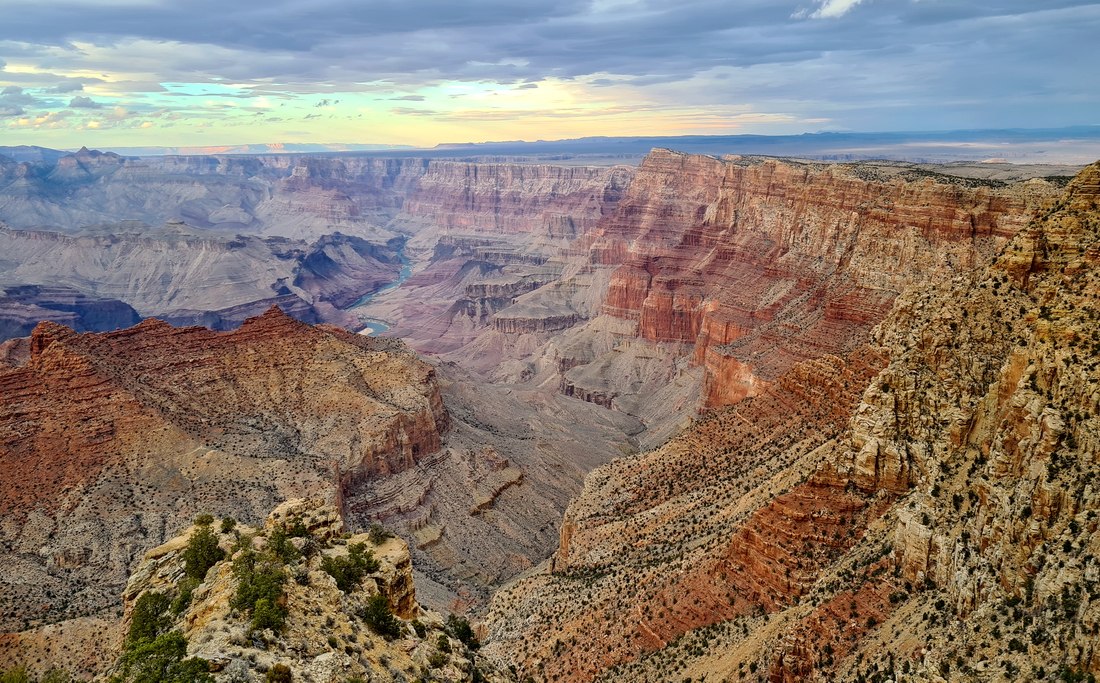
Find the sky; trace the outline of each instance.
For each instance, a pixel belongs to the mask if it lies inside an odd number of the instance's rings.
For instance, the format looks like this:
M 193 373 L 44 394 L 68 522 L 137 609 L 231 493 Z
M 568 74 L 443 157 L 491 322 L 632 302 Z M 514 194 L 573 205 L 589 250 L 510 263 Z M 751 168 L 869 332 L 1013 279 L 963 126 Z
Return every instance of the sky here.
M 1059 0 L 293 0 L 0 0 L 0 145 L 26 144 L 60 148 L 158 145 L 204 147 L 245 143 L 346 143 L 432 146 L 439 143 L 555 139 L 600 135 L 781 134 L 824 131 L 902 131 L 977 128 L 1039 128 L 1100 123 L 1100 3 Z

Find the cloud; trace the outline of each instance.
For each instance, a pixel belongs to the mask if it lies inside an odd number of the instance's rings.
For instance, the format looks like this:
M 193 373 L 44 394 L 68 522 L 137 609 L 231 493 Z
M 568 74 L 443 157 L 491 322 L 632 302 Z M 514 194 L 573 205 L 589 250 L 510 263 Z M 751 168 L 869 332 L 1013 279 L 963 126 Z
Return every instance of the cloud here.
M 801 18 L 808 17 L 813 19 L 826 18 L 838 18 L 848 13 L 864 0 L 820 0 L 820 7 L 815 11 L 807 13 L 807 10 L 800 10 L 791 15 L 795 18 Z
M 72 98 L 68 106 L 71 108 L 95 109 L 102 108 L 101 104 L 94 101 L 89 97 L 85 96 L 77 96 Z
M 218 0 L 68 0 L 63 3 L 24 3 L 0 24 L 0 88 L 20 89 L 0 97 L 0 107 L 38 112 L 66 104 L 48 95 L 84 92 L 89 100 L 119 102 L 138 117 L 166 107 L 193 121 L 226 121 L 236 114 L 220 105 L 228 100 L 266 97 L 288 104 L 286 119 L 299 120 L 316 105 L 342 116 L 372 105 L 376 115 L 429 116 L 467 98 L 495 91 L 499 99 L 530 98 L 532 112 L 570 104 L 549 99 L 556 84 L 571 84 L 571 98 L 608 107 L 676 104 L 699 112 L 700 119 L 738 106 L 800 122 L 827 119 L 835 126 L 881 130 L 905 127 L 1042 126 L 1097 122 L 1100 94 L 1094 87 L 1095 36 L 1100 34 L 1100 5 L 1094 0 L 984 0 L 980 3 L 918 0 L 720 0 L 604 2 L 581 0 L 539 3 L 510 0 L 298 0 Z M 428 109 L 388 108 L 387 101 L 428 104 Z M 467 111 L 489 111 L 486 101 L 467 105 Z M 471 87 L 452 99 L 454 83 Z M 506 109 L 522 117 L 525 108 Z
M 78 81 L 70 81 L 68 82 L 60 83 L 46 90 L 46 92 L 56 94 L 66 94 L 76 92 L 80 92 L 84 90 L 84 86 L 82 82 Z
M 10 117 L 21 116 L 25 114 L 25 110 L 19 106 L 0 104 L 0 117 Z
M 34 107 L 39 103 L 39 100 L 25 91 L 22 87 L 10 85 L 0 89 L 0 110 L 10 112 L 5 115 L 10 116 L 21 115 L 25 108 Z

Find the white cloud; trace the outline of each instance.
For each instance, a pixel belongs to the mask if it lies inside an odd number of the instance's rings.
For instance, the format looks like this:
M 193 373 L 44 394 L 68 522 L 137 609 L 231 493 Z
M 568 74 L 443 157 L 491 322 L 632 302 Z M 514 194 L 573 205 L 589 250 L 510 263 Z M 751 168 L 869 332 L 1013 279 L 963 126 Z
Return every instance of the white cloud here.
M 805 10 L 801 10 L 793 14 L 794 18 L 838 18 L 846 14 L 864 0 L 821 0 L 821 5 L 816 11 L 809 13 Z

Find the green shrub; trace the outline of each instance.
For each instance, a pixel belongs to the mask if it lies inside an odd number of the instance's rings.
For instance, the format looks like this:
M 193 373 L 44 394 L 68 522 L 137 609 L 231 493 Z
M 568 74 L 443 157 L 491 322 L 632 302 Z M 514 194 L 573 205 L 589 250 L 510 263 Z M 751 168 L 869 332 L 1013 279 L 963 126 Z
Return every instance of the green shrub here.
M 341 591 L 347 593 L 357 588 L 365 575 L 379 570 L 380 562 L 373 557 L 373 553 L 362 544 L 353 544 L 348 547 L 348 556 L 324 557 L 321 564 L 322 569 L 332 577 Z
M 131 618 L 131 622 L 126 642 L 128 648 L 153 641 L 170 627 L 171 621 L 167 613 L 171 603 L 167 595 L 157 592 L 146 592 L 140 596 L 135 605 Z
M 393 534 L 387 530 L 379 523 L 371 523 L 368 533 L 370 542 L 374 545 L 380 545 L 388 539 L 393 537 Z
M 292 677 L 292 673 L 289 667 L 283 664 L 276 664 L 266 673 L 266 683 L 291 683 Z
M 195 517 L 194 524 L 200 526 L 208 526 L 213 524 L 214 518 L 211 514 L 204 513 Z
M 184 659 L 187 645 L 183 635 L 174 631 L 158 636 L 155 640 L 129 647 L 121 659 L 119 672 L 113 681 L 129 683 L 213 683 L 214 679 L 209 672 L 209 663 L 199 658 Z
M 449 639 L 446 635 L 440 634 L 437 640 L 437 649 L 441 652 L 449 654 L 452 650 Z
M 19 666 L 8 670 L 0 672 L 0 683 L 31 683 L 30 678 L 25 667 L 23 666 Z
M 231 602 L 232 607 L 252 614 L 254 628 L 270 628 L 278 632 L 285 625 L 286 614 L 283 586 L 286 580 L 286 575 L 282 566 L 273 558 L 262 558 L 250 549 L 241 553 L 233 562 L 233 573 L 238 582 L 237 590 Z
M 283 627 L 286 617 L 285 610 L 281 609 L 278 605 L 267 598 L 261 598 L 254 604 L 251 625 L 253 629 L 258 630 L 270 629 L 274 631 L 278 631 Z
M 469 650 L 477 650 L 480 644 L 468 620 L 463 617 L 453 614 L 448 617 L 446 624 L 447 631 L 465 645 Z
M 310 535 L 309 531 L 301 517 L 296 516 L 289 521 L 285 528 L 287 535 L 290 537 L 299 537 L 304 538 Z
M 290 563 L 300 559 L 300 553 L 289 540 L 290 537 L 285 529 L 281 527 L 277 527 L 268 535 L 268 549 L 284 563 Z
M 185 564 L 185 573 L 188 577 L 196 579 L 200 582 L 204 580 L 207 572 L 211 567 L 224 558 L 225 554 L 218 546 L 218 538 L 209 525 L 201 525 L 191 536 L 183 553 L 183 557 Z
M 41 678 L 39 683 L 71 683 L 73 677 L 68 672 L 60 669 L 49 669 Z
M 367 605 L 360 609 L 359 615 L 372 631 L 388 639 L 397 638 L 400 634 L 400 624 L 391 611 L 389 606 L 388 599 L 383 594 L 374 594 L 368 601 Z
M 231 533 L 235 529 L 236 525 L 236 520 L 230 516 L 226 516 L 226 517 L 222 519 L 220 527 L 221 533 L 226 534 Z
M 190 577 L 186 577 L 177 584 L 178 592 L 177 596 L 172 602 L 170 608 L 172 613 L 176 615 L 183 613 L 191 603 L 194 591 L 200 584 L 200 580 Z

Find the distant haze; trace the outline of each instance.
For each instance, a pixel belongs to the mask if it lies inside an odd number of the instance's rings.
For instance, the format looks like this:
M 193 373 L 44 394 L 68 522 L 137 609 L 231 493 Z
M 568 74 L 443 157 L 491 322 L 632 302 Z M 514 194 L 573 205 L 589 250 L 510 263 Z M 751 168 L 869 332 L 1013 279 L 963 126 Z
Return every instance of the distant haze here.
M 647 0 L 567 0 L 535 3 L 511 0 L 295 1 L 60 0 L 43 4 L 0 0 L 0 146 L 33 145 L 58 148 L 174 147 L 216 151 L 250 142 L 434 146 L 443 143 L 580 138 L 586 136 L 783 135 L 809 132 L 1045 128 L 1099 124 L 1100 90 L 1096 89 L 1100 3 L 1069 0 L 991 0 L 977 4 L 945 0 L 699 0 L 682 4 Z

